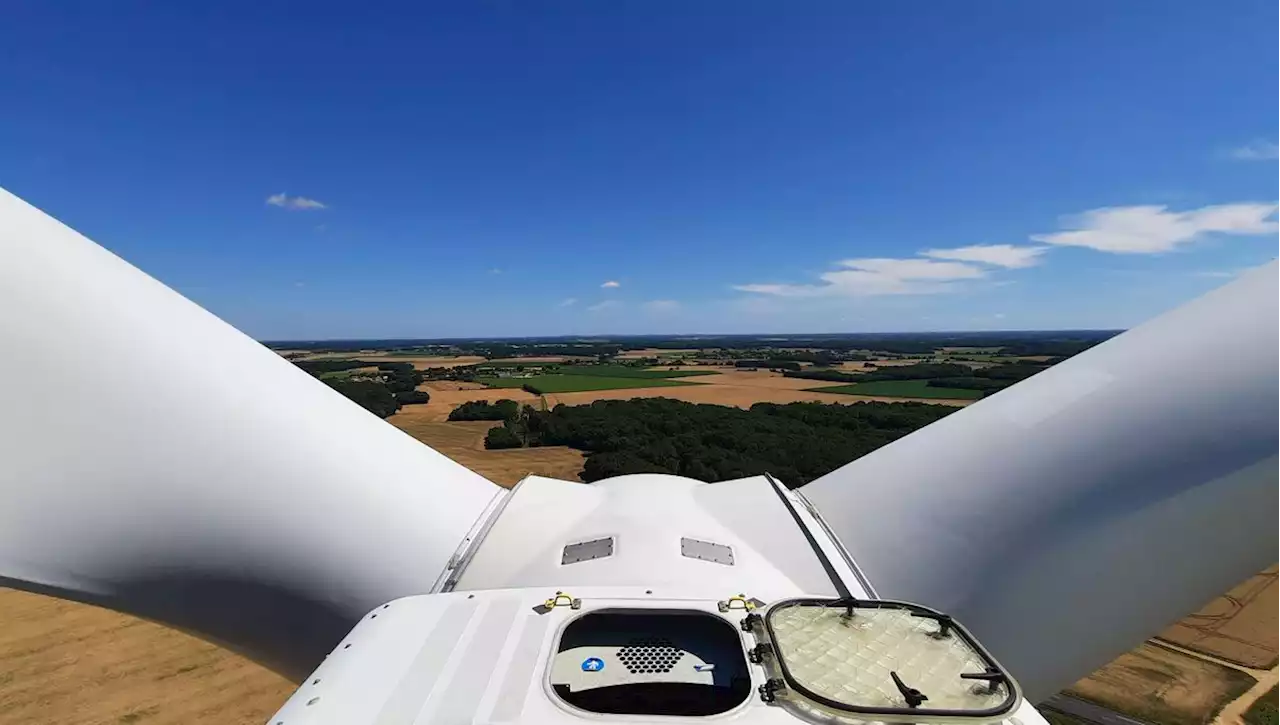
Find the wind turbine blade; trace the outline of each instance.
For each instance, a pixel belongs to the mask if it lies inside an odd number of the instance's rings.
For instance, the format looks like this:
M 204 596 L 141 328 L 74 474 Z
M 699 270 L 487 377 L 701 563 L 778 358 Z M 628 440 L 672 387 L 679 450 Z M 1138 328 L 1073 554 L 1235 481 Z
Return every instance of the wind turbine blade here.
M 7 192 L 0 192 L 0 327 L 6 350 L 0 357 L 0 584 L 97 604 L 167 623 L 223 643 L 287 674 L 303 677 L 370 608 L 401 596 L 428 591 L 475 522 L 502 490 L 366 412 L 269 350 L 107 251 Z
M 802 488 L 880 596 L 915 601 L 947 611 L 965 623 L 1018 678 L 1033 703 L 1060 690 L 1275 561 L 1277 546 L 1277 265 L 1273 262 L 1219 289 L 832 472 Z

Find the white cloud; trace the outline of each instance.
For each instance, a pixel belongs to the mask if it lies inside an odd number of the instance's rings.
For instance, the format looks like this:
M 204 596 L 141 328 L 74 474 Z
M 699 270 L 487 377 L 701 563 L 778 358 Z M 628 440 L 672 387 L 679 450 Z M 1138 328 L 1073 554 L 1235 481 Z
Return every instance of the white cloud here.
M 955 291 L 954 281 L 980 279 L 987 274 L 980 268 L 965 263 L 924 259 L 867 258 L 845 260 L 838 263 L 843 269 L 820 275 L 821 284 L 750 284 L 734 286 L 735 290 L 784 297 L 849 297 L 891 295 L 931 294 Z
M 659 299 L 646 302 L 644 306 L 647 311 L 657 313 L 668 313 L 678 311 L 681 305 L 674 300 Z
M 1050 247 L 1036 246 L 1017 246 L 1006 244 L 994 244 L 992 245 L 975 245 L 950 249 L 930 249 L 920 253 L 924 256 L 936 259 L 978 263 L 1007 268 L 1023 268 L 1033 266 L 1039 263 L 1040 257 Z
M 489 274 L 496 275 L 503 274 L 503 269 L 494 267 L 488 270 Z
M 280 207 L 291 210 L 317 210 L 327 208 L 327 205 L 317 200 L 299 196 L 290 196 L 285 193 L 280 193 L 269 196 L 266 200 L 267 205 Z
M 1274 233 L 1278 226 L 1270 219 L 1277 211 L 1276 203 L 1237 203 L 1204 207 L 1184 212 L 1170 211 L 1164 206 L 1109 207 L 1091 210 L 1065 219 L 1063 223 L 1072 228 L 1065 231 L 1031 236 L 1034 241 L 1055 245 L 1085 247 L 1105 252 L 1128 254 L 1147 254 L 1165 252 L 1195 241 L 1209 234 L 1256 235 Z
M 1199 272 L 1195 272 L 1192 276 L 1203 278 L 1209 278 L 1226 279 L 1236 277 L 1238 273 L 1231 271 L 1201 271 Z
M 566 298 L 558 303 L 557 307 L 568 307 L 572 306 L 576 304 L 578 300 L 575 298 Z
M 609 280 L 600 285 L 602 289 L 603 288 L 609 289 L 616 288 L 620 287 L 620 282 L 613 280 Z
M 585 308 L 590 312 L 598 312 L 607 310 L 618 307 L 622 304 L 614 300 L 605 300 Z
M 1229 150 L 1227 154 L 1231 159 L 1247 161 L 1258 161 L 1275 160 L 1280 158 L 1280 146 L 1276 142 L 1257 139 L 1245 145 Z

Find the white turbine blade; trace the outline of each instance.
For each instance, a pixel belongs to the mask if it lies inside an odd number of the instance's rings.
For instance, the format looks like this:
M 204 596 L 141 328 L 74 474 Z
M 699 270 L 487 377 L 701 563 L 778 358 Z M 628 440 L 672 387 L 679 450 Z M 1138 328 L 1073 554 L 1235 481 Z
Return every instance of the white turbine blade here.
M 105 250 L 5 191 L 0 190 L 0 383 L 0 584 L 86 601 L 158 620 L 226 644 L 290 675 L 304 675 L 372 607 L 400 596 L 428 591 L 474 523 L 502 490 L 365 411 L 267 349 Z
M 1228 285 L 822 477 L 802 489 L 881 597 L 912 600 L 947 611 L 966 624 L 1017 677 L 1033 702 L 1063 688 L 1275 561 L 1277 546 L 1277 266 L 1273 262 Z

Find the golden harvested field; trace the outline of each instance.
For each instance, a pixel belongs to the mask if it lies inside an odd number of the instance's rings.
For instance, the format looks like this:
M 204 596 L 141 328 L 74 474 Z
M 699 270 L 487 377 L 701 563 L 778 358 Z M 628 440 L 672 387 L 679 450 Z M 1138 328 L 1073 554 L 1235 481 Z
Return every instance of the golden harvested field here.
M 1160 638 L 1181 646 L 1255 669 L 1268 669 L 1276 665 L 1277 657 L 1278 602 L 1277 567 L 1273 566 L 1233 589 L 1227 594 L 1216 599 L 1201 610 L 1161 633 Z
M 509 487 L 531 473 L 563 480 L 576 481 L 583 467 L 584 455 L 577 450 L 561 446 L 551 447 L 486 450 L 482 444 L 488 429 L 500 424 L 493 421 L 473 421 L 447 422 L 415 410 L 429 406 L 406 406 L 403 411 L 389 418 L 389 422 L 432 448 L 498 484 Z
M 467 401 L 480 400 L 491 402 L 503 399 L 512 400 L 537 407 L 542 406 L 540 397 L 519 388 L 497 389 L 487 388 L 481 384 L 451 381 L 431 381 L 418 386 L 417 389 L 428 392 L 431 397 L 428 404 L 404 406 L 401 411 L 388 420 L 394 424 L 396 420 L 411 417 L 417 419 L 436 421 L 445 421 L 450 412 L 459 405 Z
M 1112 709 L 1147 721 L 1164 725 L 1201 725 L 1211 722 L 1221 707 L 1250 689 L 1256 681 L 1248 674 L 1162 647 L 1148 642 L 1117 659 L 1070 688 L 1069 693 Z
M 14 590 L 0 589 L 0 723 L 7 725 L 104 725 L 122 723 L 171 725 L 227 723 L 261 725 L 292 694 L 295 684 L 249 661 L 186 634 L 111 611 Z

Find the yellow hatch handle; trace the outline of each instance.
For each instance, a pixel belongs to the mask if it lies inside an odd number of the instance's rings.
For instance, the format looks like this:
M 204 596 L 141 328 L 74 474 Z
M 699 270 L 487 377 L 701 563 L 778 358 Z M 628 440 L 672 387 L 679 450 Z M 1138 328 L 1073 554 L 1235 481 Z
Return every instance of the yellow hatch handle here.
M 581 599 L 576 599 L 567 593 L 558 591 L 553 597 L 548 599 L 544 602 L 544 606 L 549 610 L 558 606 L 568 606 L 575 610 L 581 607 Z
M 755 601 L 747 598 L 745 594 L 739 594 L 730 597 L 726 600 L 718 603 L 718 609 L 722 612 L 727 612 L 731 610 L 738 609 L 745 611 L 749 611 L 756 608 L 757 605 Z

